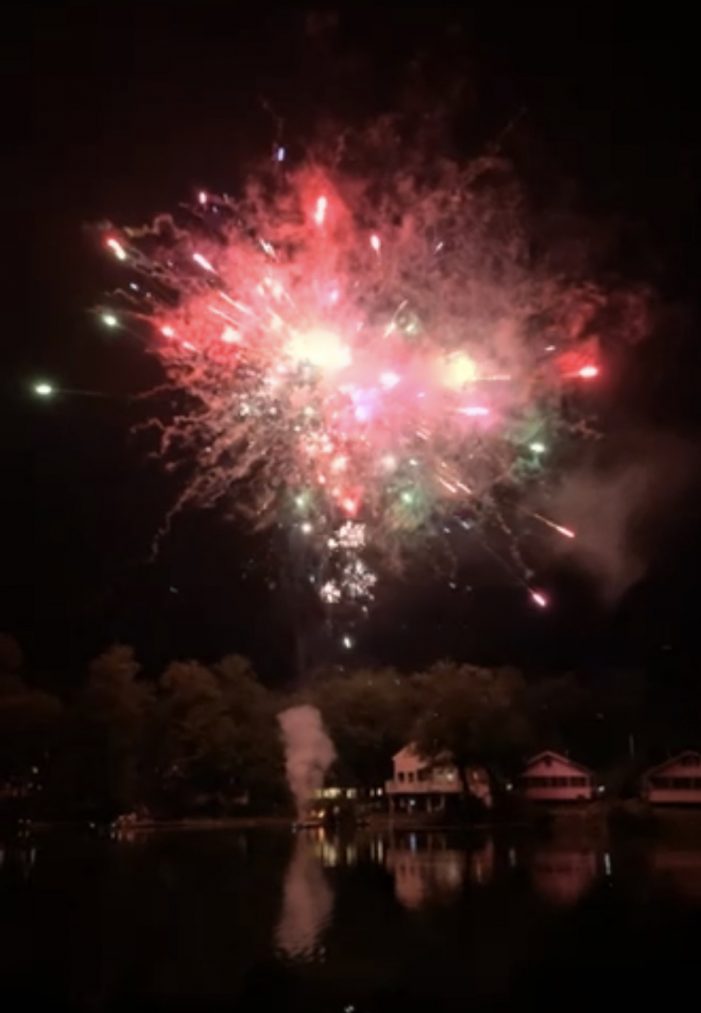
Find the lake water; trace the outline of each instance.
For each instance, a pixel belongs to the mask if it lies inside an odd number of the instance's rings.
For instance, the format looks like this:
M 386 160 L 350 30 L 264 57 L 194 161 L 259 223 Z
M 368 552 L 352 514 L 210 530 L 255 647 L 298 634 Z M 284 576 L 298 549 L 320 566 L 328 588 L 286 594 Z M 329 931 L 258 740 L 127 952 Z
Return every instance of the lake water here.
M 701 955 L 701 846 L 657 839 L 646 843 L 587 843 L 571 836 L 546 838 L 364 831 L 344 841 L 315 831 L 295 836 L 282 829 L 139 833 L 116 840 L 50 834 L 0 847 L 0 990 L 4 1009 L 111 1009 L 313 1011 L 360 1013 L 389 1010 L 589 1010 L 611 1006 L 697 1008 Z

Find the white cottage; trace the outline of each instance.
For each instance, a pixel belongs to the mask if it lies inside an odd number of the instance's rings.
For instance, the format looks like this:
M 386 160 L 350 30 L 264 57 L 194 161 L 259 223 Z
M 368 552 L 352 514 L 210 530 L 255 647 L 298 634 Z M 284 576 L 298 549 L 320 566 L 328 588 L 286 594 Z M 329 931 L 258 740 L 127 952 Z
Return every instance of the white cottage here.
M 533 801 L 562 802 L 574 802 L 593 799 L 595 792 L 595 779 L 593 773 L 587 768 L 566 757 L 552 751 L 544 751 L 533 757 L 526 765 L 518 781 L 519 789 L 522 796 Z
M 701 806 L 701 753 L 688 750 L 647 771 L 643 778 L 642 787 L 643 797 L 652 804 L 676 804 Z

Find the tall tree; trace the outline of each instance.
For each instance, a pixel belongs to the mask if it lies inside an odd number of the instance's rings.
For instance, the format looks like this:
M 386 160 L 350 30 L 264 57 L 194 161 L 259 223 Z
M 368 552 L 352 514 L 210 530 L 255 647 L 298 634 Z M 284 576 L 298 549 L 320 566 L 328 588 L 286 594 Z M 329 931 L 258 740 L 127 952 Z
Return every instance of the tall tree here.
M 441 662 L 424 674 L 415 677 L 415 682 L 426 704 L 416 726 L 416 742 L 420 752 L 430 758 L 449 752 L 464 780 L 466 767 L 478 763 L 499 771 L 511 769 L 531 740 L 531 730 L 524 706 L 525 685 L 520 673 L 513 669 L 491 669 Z
M 130 646 L 115 644 L 90 664 L 87 684 L 77 698 L 72 716 L 70 742 L 58 787 L 72 794 L 72 806 L 84 813 L 110 818 L 137 805 L 143 798 L 142 783 L 146 747 L 153 706 L 153 694 L 149 684 L 137 678 L 140 667 Z
M 39 785 L 45 777 L 51 762 L 51 758 L 60 738 L 63 715 L 62 703 L 51 694 L 28 687 L 19 677 L 14 677 L 11 683 L 7 681 L 0 685 L 0 780 L 12 780 L 19 786 L 27 784 Z
M 391 773 L 391 756 L 407 742 L 418 711 L 419 698 L 411 681 L 392 669 L 371 670 L 362 669 L 346 674 L 334 673 L 317 681 L 310 691 L 311 700 L 320 710 L 339 757 L 339 774 L 366 786 L 380 784 Z
M 167 802 L 182 810 L 192 809 L 225 810 L 238 800 L 253 795 L 258 802 L 280 793 L 282 774 L 282 757 L 272 697 L 258 681 L 248 661 L 237 656 L 229 656 L 210 669 L 195 662 L 177 662 L 169 666 L 160 680 L 160 722 L 162 747 L 161 764 L 164 792 Z

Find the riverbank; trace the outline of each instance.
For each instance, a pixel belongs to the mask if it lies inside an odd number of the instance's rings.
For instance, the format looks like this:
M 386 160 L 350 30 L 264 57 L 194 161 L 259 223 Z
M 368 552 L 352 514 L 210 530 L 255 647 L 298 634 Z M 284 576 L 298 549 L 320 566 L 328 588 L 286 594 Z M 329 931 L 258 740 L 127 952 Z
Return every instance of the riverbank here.
M 528 807 L 506 818 L 485 819 L 474 821 L 450 819 L 439 813 L 372 813 L 369 824 L 377 830 L 426 831 L 479 830 L 483 832 L 508 831 L 525 832 L 541 830 L 553 832 L 559 836 L 570 835 L 603 842 L 611 836 L 671 837 L 701 844 L 701 809 L 676 807 L 654 808 L 636 803 L 626 803 L 597 801 L 593 803 L 542 807 Z
M 367 815 L 367 826 L 380 832 L 405 831 L 474 831 L 483 833 L 506 832 L 526 833 L 539 830 L 603 841 L 610 836 L 669 837 L 701 844 L 701 809 L 668 808 L 658 809 L 629 804 L 595 802 L 590 804 L 528 809 L 504 818 L 464 820 L 438 813 L 402 813 L 372 812 Z M 265 829 L 292 830 L 294 819 L 292 815 L 242 815 L 226 817 L 191 817 L 180 819 L 119 819 L 110 823 L 63 821 L 29 820 L 0 827 L 0 835 L 19 836 L 45 832 L 84 830 L 89 832 L 127 834 Z

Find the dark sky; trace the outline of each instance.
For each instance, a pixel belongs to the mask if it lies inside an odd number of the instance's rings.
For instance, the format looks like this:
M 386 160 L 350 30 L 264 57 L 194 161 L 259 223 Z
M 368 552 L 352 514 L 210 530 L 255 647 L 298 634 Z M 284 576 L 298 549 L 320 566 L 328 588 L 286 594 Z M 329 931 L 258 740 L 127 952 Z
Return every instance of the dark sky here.
M 149 561 L 150 545 L 174 490 L 129 431 L 135 415 L 126 396 L 150 385 L 158 371 L 141 350 L 97 329 L 88 312 L 115 280 L 85 226 L 103 219 L 135 224 L 188 198 L 196 186 L 233 190 L 246 165 L 266 154 L 278 135 L 295 159 L 323 120 L 353 125 L 416 101 L 452 108 L 452 142 L 465 155 L 477 154 L 515 120 L 506 142 L 537 202 L 566 198 L 574 220 L 619 231 L 608 268 L 618 276 L 657 290 L 660 322 L 649 342 L 624 354 L 601 411 L 612 428 L 663 431 L 695 449 L 699 430 L 699 355 L 694 296 L 698 281 L 698 117 L 693 29 L 683 19 L 657 7 L 654 17 L 596 14 L 592 5 L 519 15 L 492 3 L 487 14 L 461 14 L 433 7 L 420 13 L 259 13 L 255 5 L 221 4 L 53 4 L 23 6 L 23 30 L 8 45 L 6 97 L 11 167 L 18 171 L 8 210 L 21 209 L 24 282 L 8 294 L 3 350 L 3 506 L 6 512 L 0 627 L 16 632 L 36 668 L 56 670 L 69 685 L 77 680 L 84 660 L 114 638 L 134 643 L 151 668 L 178 654 L 209 659 L 228 651 L 248 652 L 266 676 L 279 683 L 294 671 L 296 605 L 279 585 L 278 558 L 269 538 L 250 539 L 214 511 L 181 516 L 155 561 Z M 372 620 L 360 628 L 350 662 L 396 662 L 407 668 L 447 654 L 468 660 L 517 661 L 528 666 L 600 666 L 631 661 L 654 665 L 698 658 L 694 598 L 699 599 L 698 480 L 675 503 L 672 517 L 655 515 L 642 535 L 649 564 L 645 577 L 614 604 L 603 604 L 591 580 L 563 566 L 546 574 L 559 594 L 550 614 L 536 613 L 485 565 L 458 577 L 458 592 L 420 571 L 388 585 Z M 108 399 L 64 397 L 37 403 L 27 386 L 42 375 L 68 387 L 103 391 Z M 335 661 L 341 654 L 319 634 L 307 643 L 315 660 Z M 694 449 L 684 458 L 687 470 L 695 471 Z

